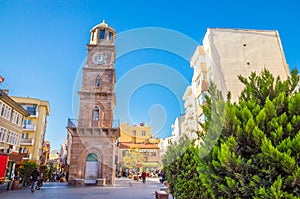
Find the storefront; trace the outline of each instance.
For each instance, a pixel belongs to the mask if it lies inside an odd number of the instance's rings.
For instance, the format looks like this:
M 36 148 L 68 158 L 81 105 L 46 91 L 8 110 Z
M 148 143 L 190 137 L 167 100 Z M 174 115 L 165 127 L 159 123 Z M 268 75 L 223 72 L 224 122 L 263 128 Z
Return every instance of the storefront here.
M 12 188 L 13 181 L 16 174 L 16 167 L 22 163 L 22 154 L 16 153 L 1 153 L 0 151 L 0 191 L 9 190 Z
M 5 191 L 7 189 L 8 181 L 6 181 L 6 175 L 8 163 L 8 159 L 9 155 L 8 157 L 9 154 L 0 152 L 0 192 L 3 191 Z

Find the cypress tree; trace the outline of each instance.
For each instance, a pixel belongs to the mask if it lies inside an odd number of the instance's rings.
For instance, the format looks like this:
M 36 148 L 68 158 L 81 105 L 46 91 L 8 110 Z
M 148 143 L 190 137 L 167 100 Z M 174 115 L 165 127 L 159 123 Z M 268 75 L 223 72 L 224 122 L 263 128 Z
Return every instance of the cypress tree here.
M 300 102 L 300 94 L 294 91 L 299 79 L 296 69 L 293 71 L 291 77 L 282 82 L 278 77 L 276 80 L 270 72 L 265 69 L 260 76 L 253 72 L 248 79 L 241 76 L 239 78 L 244 85 L 245 83 L 245 88 L 241 93 L 238 104 L 227 101 L 224 108 L 225 112 L 224 114 L 217 113 L 219 109 L 213 110 L 213 108 L 223 104 L 212 100 L 208 100 L 208 105 L 205 111 L 208 120 L 205 126 L 206 133 L 203 138 L 205 147 L 219 132 L 220 135 L 209 153 L 201 159 L 202 161 L 198 168 L 202 184 L 205 188 L 208 198 L 297 198 L 300 194 Z M 214 115 L 220 116 L 218 124 Z

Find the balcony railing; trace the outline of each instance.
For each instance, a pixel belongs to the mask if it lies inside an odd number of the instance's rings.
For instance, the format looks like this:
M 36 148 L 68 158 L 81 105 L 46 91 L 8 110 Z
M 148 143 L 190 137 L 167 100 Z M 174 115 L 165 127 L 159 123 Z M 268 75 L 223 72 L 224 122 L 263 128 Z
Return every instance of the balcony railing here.
M 68 118 L 68 122 L 67 127 L 72 128 L 73 127 L 77 127 L 78 125 L 78 120 L 76 119 L 72 119 Z
M 21 138 L 20 143 L 20 145 L 33 145 L 34 143 L 34 139 L 30 138 Z
M 30 160 L 32 158 L 32 154 L 25 153 L 27 154 L 23 154 L 23 160 Z
M 67 127 L 71 128 L 75 128 L 78 127 L 78 120 L 76 119 L 72 119 L 68 118 L 68 122 Z M 113 120 L 112 123 L 112 128 L 119 128 L 119 120 Z
M 23 130 L 26 130 L 35 131 L 36 125 L 32 124 L 25 124 L 27 125 L 23 125 Z

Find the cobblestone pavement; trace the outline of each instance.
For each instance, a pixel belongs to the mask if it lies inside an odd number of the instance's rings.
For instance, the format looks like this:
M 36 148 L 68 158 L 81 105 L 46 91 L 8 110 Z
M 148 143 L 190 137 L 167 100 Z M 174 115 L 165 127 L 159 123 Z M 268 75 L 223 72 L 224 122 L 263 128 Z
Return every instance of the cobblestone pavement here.
M 39 190 L 37 190 L 33 193 L 31 193 L 30 188 L 25 188 L 17 190 L 13 190 L 0 193 L 0 198 L 3 199 L 57 199 L 55 198 L 64 199 L 155 199 L 155 190 L 159 190 L 163 186 L 157 178 L 148 178 L 146 183 L 144 185 L 141 181 L 137 182 L 126 178 L 121 178 L 116 180 L 116 184 L 114 186 L 98 187 L 93 186 L 79 187 L 70 187 L 65 183 L 58 183 L 60 182 L 52 183 L 44 183 L 43 187 Z

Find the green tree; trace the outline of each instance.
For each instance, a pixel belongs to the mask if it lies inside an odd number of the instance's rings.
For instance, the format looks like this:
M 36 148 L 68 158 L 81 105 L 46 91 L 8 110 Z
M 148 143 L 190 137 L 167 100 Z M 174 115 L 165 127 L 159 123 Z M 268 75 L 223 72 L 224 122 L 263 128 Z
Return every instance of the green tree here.
M 51 183 L 54 179 L 53 178 L 53 174 L 54 170 L 53 163 L 51 163 L 50 166 L 50 168 L 48 172 L 48 178 Z
M 126 151 L 126 155 L 123 158 L 123 166 L 125 166 L 127 168 L 132 169 L 137 168 L 139 165 L 143 165 L 145 158 L 143 153 L 139 152 L 139 149 L 129 149 Z
M 300 94 L 294 92 L 295 88 L 299 81 L 299 77 L 296 70 L 292 71 L 291 77 L 282 82 L 278 77 L 276 80 L 270 72 L 265 69 L 260 76 L 253 72 L 249 78 L 239 77 L 245 88 L 241 93 L 238 104 L 233 104 L 228 101 L 223 103 L 217 102 L 219 100 L 209 99 L 205 113 L 207 117 L 207 121 L 204 126 L 206 133 L 202 138 L 205 143 L 202 150 L 207 151 L 207 146 L 211 143 L 214 138 L 217 140 L 209 153 L 201 159 L 201 163 L 198 168 L 202 184 L 205 188 L 208 198 L 299 198 L 300 192 Z M 225 114 L 219 114 L 217 106 L 224 106 Z M 214 116 L 220 116 L 218 119 Z M 218 138 L 214 135 L 220 135 Z
M 40 168 L 40 173 L 43 178 L 43 181 L 47 181 L 48 180 L 48 176 L 49 170 L 47 166 L 48 165 L 41 165 Z
M 197 199 L 205 193 L 201 189 L 201 181 L 199 177 L 200 173 L 197 171 L 197 167 L 198 167 L 200 163 L 199 149 L 196 147 L 194 145 L 188 137 L 184 136 L 177 143 L 171 143 L 168 147 L 167 151 L 162 160 L 163 164 L 163 169 L 165 173 L 169 186 L 170 193 L 176 198 L 181 199 Z M 197 187 L 197 189 L 194 188 Z
M 24 185 L 30 181 L 30 176 L 33 171 L 36 167 L 37 167 L 39 166 L 35 163 L 37 162 L 26 161 L 28 162 L 25 162 L 23 166 L 20 170 L 20 174 L 23 175 L 23 180 L 24 178 L 23 183 Z

